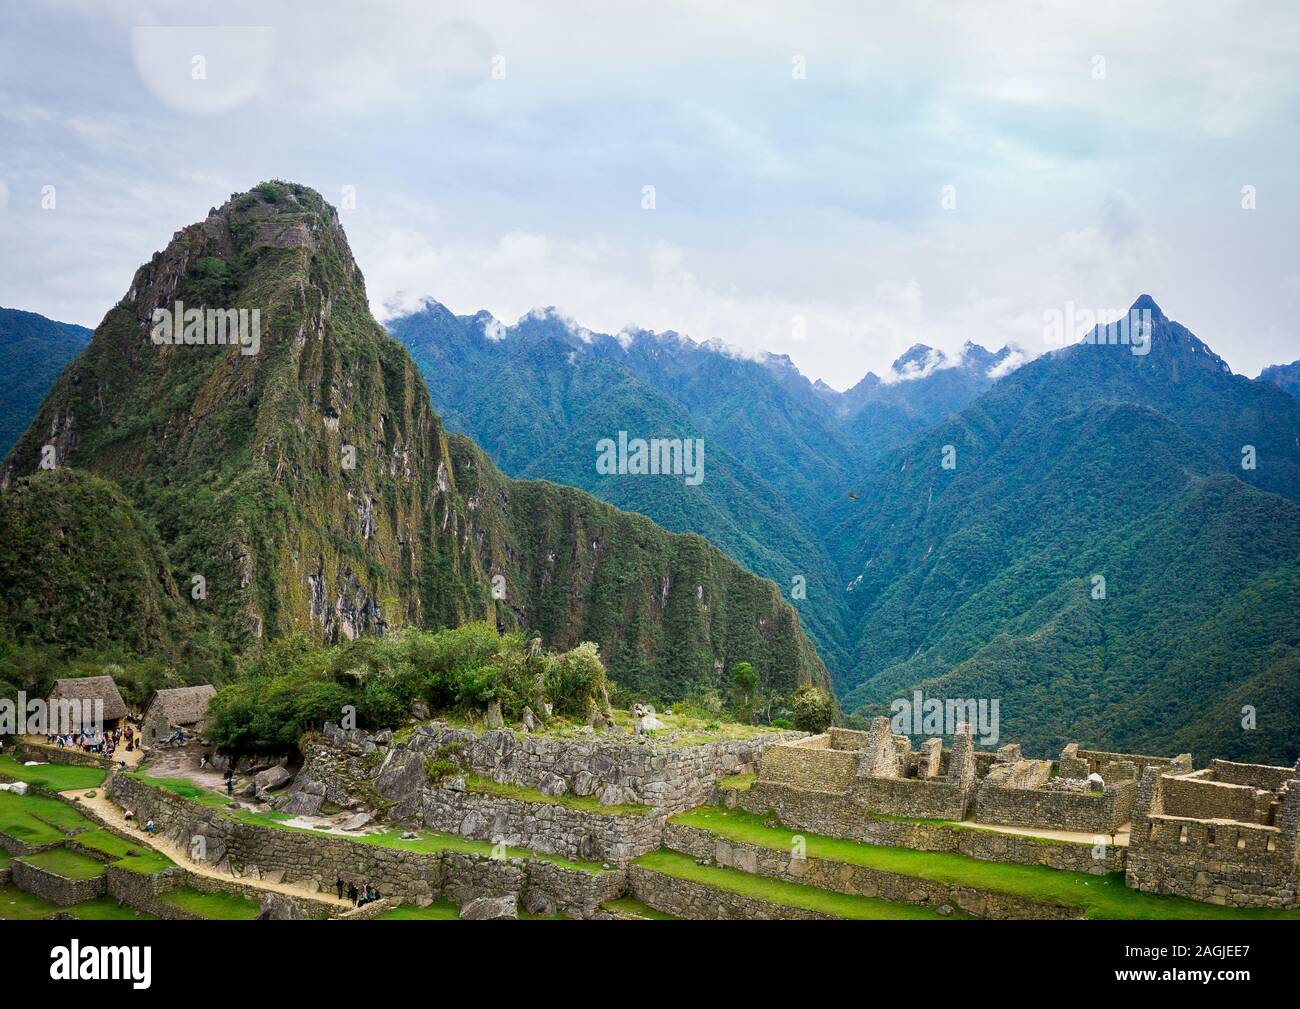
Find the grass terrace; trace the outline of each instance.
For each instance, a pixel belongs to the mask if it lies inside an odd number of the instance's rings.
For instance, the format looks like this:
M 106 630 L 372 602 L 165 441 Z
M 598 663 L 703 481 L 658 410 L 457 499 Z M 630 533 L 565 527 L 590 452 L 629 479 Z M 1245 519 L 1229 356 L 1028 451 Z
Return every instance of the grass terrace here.
M 131 777 L 153 787 L 160 788 L 209 807 L 236 821 L 256 825 L 280 827 L 284 820 L 293 819 L 290 814 L 274 811 L 258 813 L 245 809 L 231 809 L 229 804 L 235 800 L 222 791 L 202 787 L 185 778 L 153 777 L 137 771 Z
M 105 864 L 93 858 L 63 847 L 59 847 L 21 857 L 21 861 L 47 872 L 70 880 L 83 880 L 94 879 L 104 874 Z
M 122 921 L 135 920 L 156 920 L 154 916 L 119 904 L 110 898 L 102 897 L 69 907 L 55 905 L 37 896 L 10 886 L 0 886 L 0 920 L 42 920 L 61 912 L 82 920 Z
M 29 766 L 7 755 L 0 757 L 0 777 L 24 782 L 49 791 L 59 792 L 77 789 L 97 788 L 101 786 L 107 771 L 94 767 L 45 763 Z
M 380 914 L 373 920 L 459 920 L 460 908 L 455 904 L 444 899 L 436 901 L 428 907 L 421 908 L 409 905 L 401 905 Z M 518 920 L 567 920 L 567 916 L 562 911 L 553 916 L 539 916 L 528 913 L 523 907 L 518 906 Z
M 859 920 L 898 920 L 943 919 L 934 909 L 861 896 L 847 895 L 814 887 L 747 873 L 733 869 L 698 864 L 691 856 L 665 849 L 636 858 L 632 864 L 670 877 L 778 905 L 817 912 L 840 918 Z M 956 911 L 951 918 L 969 917 Z
M 180 887 L 160 895 L 157 899 L 161 902 L 210 920 L 255 920 L 260 912 L 260 904 L 244 897 L 222 891 L 206 893 L 187 887 Z
M 70 833 L 91 828 L 92 824 L 71 807 L 57 799 L 31 794 L 21 796 L 8 792 L 0 792 L 0 832 L 28 844 L 39 845 L 60 842 Z
M 606 902 L 602 905 L 605 909 L 631 915 L 650 920 L 680 920 L 675 916 L 659 911 L 631 896 L 626 896 Z
M 729 776 L 718 780 L 717 785 L 721 788 L 737 791 L 749 791 L 757 777 L 757 773 L 749 772 Z
M 536 789 L 512 784 L 503 784 L 479 775 L 467 774 L 465 778 L 466 791 L 493 795 L 524 802 L 552 804 L 594 815 L 613 816 L 634 816 L 650 814 L 654 811 L 652 806 L 643 804 L 624 804 L 602 805 L 596 796 L 578 796 L 567 793 L 555 797 L 546 795 Z
M 348 839 L 358 842 L 425 854 L 434 854 L 444 851 L 480 855 L 491 857 L 500 851 L 491 842 L 432 832 L 420 832 L 420 837 L 412 839 L 402 838 L 402 831 L 393 830 L 381 833 L 359 835 Z M 583 862 L 524 849 L 511 847 L 504 849 L 504 857 L 525 859 L 534 858 L 552 863 L 566 869 L 589 873 L 600 873 L 606 871 L 601 863 Z
M 1300 910 L 1230 908 L 1172 896 L 1144 893 L 1126 888 L 1121 872 L 1100 876 L 1050 868 L 980 860 L 958 854 L 873 845 L 767 825 L 763 817 L 749 813 L 706 806 L 672 817 L 668 822 L 701 829 L 730 840 L 788 853 L 794 835 L 804 837 L 807 857 L 850 864 L 933 881 L 1001 892 L 1084 909 L 1086 918 L 1107 919 L 1218 920 L 1241 919 L 1300 919 Z
M 97 829 L 76 835 L 73 839 L 76 844 L 103 854 L 117 867 L 144 875 L 150 875 L 164 871 L 175 864 L 163 854 L 142 844 L 136 845 L 105 829 Z
M 666 727 L 655 731 L 650 736 L 655 742 L 673 746 L 690 746 L 729 740 L 751 739 L 766 734 L 784 731 L 778 727 L 701 719 L 685 715 L 658 712 L 655 717 Z M 637 738 L 632 734 L 633 720 L 629 711 L 616 708 L 613 712 L 614 723 L 624 732 L 612 733 L 607 730 L 590 730 L 584 721 L 555 717 L 536 735 L 582 742 L 598 741 L 603 744 L 634 744 Z M 488 728 L 483 720 L 462 712 L 439 712 L 434 720 L 481 733 Z M 418 729 L 414 726 L 408 726 L 395 732 L 395 739 L 399 742 L 406 740 Z M 508 725 L 507 729 L 522 735 L 527 734 Z

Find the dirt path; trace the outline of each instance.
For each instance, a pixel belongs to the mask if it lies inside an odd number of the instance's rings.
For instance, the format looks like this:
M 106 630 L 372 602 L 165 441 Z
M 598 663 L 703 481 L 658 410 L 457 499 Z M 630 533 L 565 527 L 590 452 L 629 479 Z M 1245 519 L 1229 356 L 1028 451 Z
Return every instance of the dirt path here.
M 348 901 L 338 899 L 332 890 L 313 892 L 298 884 L 279 883 L 236 876 L 218 871 L 212 864 L 191 860 L 188 850 L 168 843 L 158 834 L 148 834 L 142 828 L 125 826 L 124 810 L 106 796 L 107 781 L 105 787 L 95 790 L 95 798 L 87 798 L 85 788 L 60 793 L 67 798 L 77 800 L 77 808 L 90 814 L 104 824 L 130 835 L 134 842 L 161 852 L 183 867 L 197 875 L 224 881 L 233 881 L 266 891 L 324 902 L 345 910 L 353 907 Z
M 1099 835 L 1083 832 L 988 824 L 976 821 L 969 821 L 962 824 L 964 826 L 1018 835 L 1091 844 L 1096 843 Z M 1113 844 L 1118 847 L 1126 847 L 1129 843 L 1129 828 L 1126 824 L 1123 829 L 1114 836 Z M 1110 836 L 1105 834 L 1106 843 L 1112 843 Z

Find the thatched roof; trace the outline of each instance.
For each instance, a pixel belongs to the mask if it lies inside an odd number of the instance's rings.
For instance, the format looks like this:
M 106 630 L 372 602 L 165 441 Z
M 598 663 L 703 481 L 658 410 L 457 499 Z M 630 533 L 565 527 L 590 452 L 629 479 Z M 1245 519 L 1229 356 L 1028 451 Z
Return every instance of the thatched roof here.
M 195 725 L 204 719 L 209 701 L 216 693 L 215 688 L 209 684 L 196 686 L 162 689 L 158 691 L 150 705 L 150 714 L 156 705 L 160 705 L 166 721 L 169 725 L 182 726 Z
M 49 700 L 103 701 L 102 717 L 106 721 L 114 721 L 127 717 L 127 708 L 111 676 L 102 675 L 86 677 L 57 679 L 50 693 Z

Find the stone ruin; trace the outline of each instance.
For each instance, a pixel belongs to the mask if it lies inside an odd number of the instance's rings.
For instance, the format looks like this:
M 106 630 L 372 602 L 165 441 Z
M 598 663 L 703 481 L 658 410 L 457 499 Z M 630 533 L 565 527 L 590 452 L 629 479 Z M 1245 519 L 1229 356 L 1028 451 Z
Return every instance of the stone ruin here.
M 875 813 L 922 818 L 965 820 L 974 802 L 980 764 L 967 726 L 960 726 L 951 749 L 945 749 L 940 738 L 927 739 L 915 752 L 906 736 L 893 735 L 887 718 L 877 717 L 867 732 L 832 727 L 827 733 L 771 748 L 763 757 L 761 781 L 821 792 L 830 792 Z
M 745 807 L 777 809 L 806 829 L 859 838 L 867 817 L 960 821 L 1037 831 L 1067 832 L 1106 848 L 1118 844 L 1129 887 L 1222 904 L 1290 908 L 1300 905 L 1296 863 L 1300 847 L 1300 768 L 1239 764 L 1217 759 L 1205 770 L 1194 771 L 1190 753 L 1167 757 L 1085 750 L 1070 742 L 1055 761 L 1025 758 L 1018 744 L 1005 745 L 995 753 L 975 751 L 965 726 L 947 750 L 939 738 L 927 739 L 916 752 L 906 736 L 894 736 L 884 717 L 875 719 L 867 732 L 840 729 L 768 749 Z
M 1300 762 L 1291 767 L 1244 764 L 1215 759 L 1207 769 L 1145 767 L 1143 771 L 1132 819 L 1126 885 L 1144 891 L 1175 894 L 1220 905 L 1294 908 L 1300 901 L 1297 885 L 1297 842 L 1300 831 Z

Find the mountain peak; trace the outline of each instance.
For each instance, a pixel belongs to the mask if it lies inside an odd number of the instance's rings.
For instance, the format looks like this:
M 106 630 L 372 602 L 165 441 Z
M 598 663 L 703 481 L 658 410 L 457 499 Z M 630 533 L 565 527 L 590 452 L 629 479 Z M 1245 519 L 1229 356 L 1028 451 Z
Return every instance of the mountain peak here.
M 1142 294 L 1136 300 L 1131 307 L 1130 312 L 1144 310 L 1149 311 L 1153 322 L 1158 323 L 1164 323 L 1169 321 L 1153 298 L 1147 294 Z

